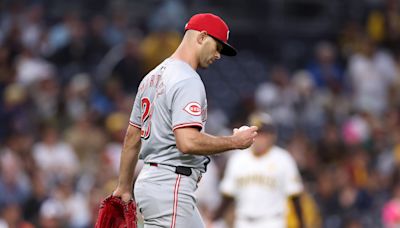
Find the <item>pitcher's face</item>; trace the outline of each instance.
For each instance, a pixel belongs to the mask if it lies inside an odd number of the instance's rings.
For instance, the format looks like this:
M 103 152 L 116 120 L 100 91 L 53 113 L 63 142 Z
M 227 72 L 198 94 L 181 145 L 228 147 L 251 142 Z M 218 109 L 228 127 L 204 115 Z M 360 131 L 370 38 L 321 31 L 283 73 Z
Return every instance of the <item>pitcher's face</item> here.
M 223 47 L 221 43 L 212 37 L 208 35 L 207 36 L 202 46 L 202 47 L 199 58 L 199 66 L 202 68 L 206 68 L 218 59 L 222 58 L 220 53 Z

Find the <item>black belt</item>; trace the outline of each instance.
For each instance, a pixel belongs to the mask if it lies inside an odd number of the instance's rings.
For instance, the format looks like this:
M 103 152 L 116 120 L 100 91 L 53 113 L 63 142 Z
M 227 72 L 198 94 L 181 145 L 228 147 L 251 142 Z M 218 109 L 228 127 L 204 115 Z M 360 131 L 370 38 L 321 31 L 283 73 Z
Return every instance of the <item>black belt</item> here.
M 191 176 L 192 172 L 192 169 L 189 167 L 181 166 L 177 166 L 167 165 L 165 166 L 170 166 L 175 168 L 175 173 L 187 176 Z M 159 167 L 157 166 L 160 164 L 156 163 L 150 162 L 145 164 L 149 164 L 151 166 Z M 160 165 L 164 165 L 166 164 L 162 164 Z

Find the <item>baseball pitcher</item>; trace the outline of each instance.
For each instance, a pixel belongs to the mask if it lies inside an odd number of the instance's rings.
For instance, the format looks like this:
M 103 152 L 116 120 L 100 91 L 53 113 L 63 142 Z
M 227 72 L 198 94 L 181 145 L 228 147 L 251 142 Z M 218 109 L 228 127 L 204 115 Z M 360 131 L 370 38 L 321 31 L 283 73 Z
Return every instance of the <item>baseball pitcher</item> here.
M 205 89 L 202 81 L 195 69 L 200 68 L 206 68 L 223 55 L 231 56 L 236 55 L 236 50 L 227 43 L 229 34 L 228 25 L 219 17 L 209 13 L 194 15 L 185 26 L 185 32 L 182 42 L 174 53 L 144 77 L 138 88 L 127 131 L 121 156 L 119 183 L 113 195 L 127 202 L 132 199 L 133 174 L 138 158 L 143 159 L 145 164 L 134 185 L 134 195 L 137 206 L 144 217 L 144 227 L 193 228 L 205 227 L 197 209 L 194 193 L 201 176 L 206 170 L 210 155 L 233 149 L 243 149 L 248 147 L 252 144 L 257 133 L 257 127 L 253 126 L 225 137 L 218 137 L 206 134 L 203 130 L 207 117 L 207 102 Z

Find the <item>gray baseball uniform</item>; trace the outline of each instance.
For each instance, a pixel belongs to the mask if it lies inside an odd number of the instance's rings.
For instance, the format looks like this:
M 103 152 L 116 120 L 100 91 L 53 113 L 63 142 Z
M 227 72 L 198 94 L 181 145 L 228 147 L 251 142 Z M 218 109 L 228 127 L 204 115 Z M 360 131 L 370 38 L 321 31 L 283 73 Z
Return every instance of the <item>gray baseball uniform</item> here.
M 165 60 L 145 77 L 140 84 L 131 115 L 130 124 L 140 129 L 142 138 L 139 158 L 144 160 L 145 164 L 136 182 L 134 192 L 136 202 L 144 217 L 145 227 L 204 227 L 203 223 L 196 207 L 194 193 L 197 187 L 197 182 L 205 171 L 210 158 L 203 156 L 184 154 L 177 149 L 173 131 L 178 128 L 185 127 L 197 127 L 202 130 L 206 120 L 207 106 L 206 95 L 204 85 L 196 71 L 192 69 L 190 65 L 182 61 L 170 58 Z

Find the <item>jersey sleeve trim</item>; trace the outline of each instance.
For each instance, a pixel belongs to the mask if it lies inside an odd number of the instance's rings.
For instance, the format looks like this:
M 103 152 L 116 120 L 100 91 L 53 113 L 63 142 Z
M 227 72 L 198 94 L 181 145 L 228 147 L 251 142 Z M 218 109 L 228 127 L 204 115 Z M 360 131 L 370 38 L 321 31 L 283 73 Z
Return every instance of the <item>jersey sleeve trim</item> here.
M 141 126 L 138 124 L 134 123 L 131 121 L 129 121 L 129 123 L 130 125 L 139 129 L 141 129 Z
M 203 125 L 201 123 L 197 122 L 192 122 L 190 123 L 186 123 L 178 124 L 173 127 L 173 131 L 179 128 L 190 127 L 200 127 L 201 130 L 203 127 Z

